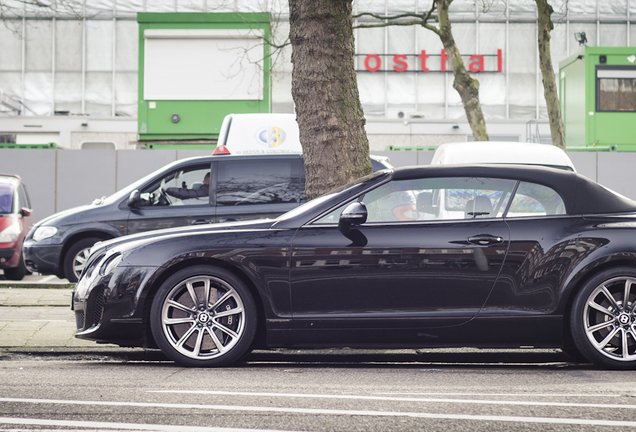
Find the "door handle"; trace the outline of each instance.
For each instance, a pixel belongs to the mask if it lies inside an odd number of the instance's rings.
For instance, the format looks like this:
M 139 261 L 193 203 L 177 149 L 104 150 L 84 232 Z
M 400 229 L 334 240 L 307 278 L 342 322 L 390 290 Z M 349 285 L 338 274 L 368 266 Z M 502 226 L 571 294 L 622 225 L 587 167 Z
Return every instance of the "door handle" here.
M 501 237 L 488 234 L 479 234 L 481 235 L 472 236 L 468 238 L 468 242 L 482 246 L 492 245 L 497 244 L 503 243 L 504 239 Z
M 219 221 L 220 223 L 227 222 L 233 222 L 238 221 L 241 219 L 233 218 L 220 218 Z
M 194 220 L 192 223 L 192 225 L 207 224 L 212 223 L 212 219 L 197 219 L 199 220 Z

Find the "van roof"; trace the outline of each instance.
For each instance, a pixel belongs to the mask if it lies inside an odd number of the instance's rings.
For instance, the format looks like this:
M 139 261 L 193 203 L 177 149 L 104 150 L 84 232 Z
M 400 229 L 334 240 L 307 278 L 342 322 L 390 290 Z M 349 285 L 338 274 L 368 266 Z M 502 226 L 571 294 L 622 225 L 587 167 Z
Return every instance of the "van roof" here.
M 547 144 L 520 142 L 500 142 L 487 141 L 483 142 L 470 142 L 448 143 L 440 145 L 434 153 L 431 165 L 444 164 L 476 164 L 481 163 L 537 165 L 547 166 L 576 171 L 574 165 L 566 153 L 558 147 Z

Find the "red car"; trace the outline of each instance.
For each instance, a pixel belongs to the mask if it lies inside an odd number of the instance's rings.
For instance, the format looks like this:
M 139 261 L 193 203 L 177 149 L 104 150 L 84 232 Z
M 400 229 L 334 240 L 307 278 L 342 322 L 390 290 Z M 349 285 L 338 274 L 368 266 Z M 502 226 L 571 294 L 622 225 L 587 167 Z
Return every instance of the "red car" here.
M 27 272 L 22 254 L 22 247 L 25 236 L 32 224 L 31 205 L 26 188 L 18 175 L 0 174 L 0 270 L 3 270 L 5 278 L 11 280 L 21 280 Z

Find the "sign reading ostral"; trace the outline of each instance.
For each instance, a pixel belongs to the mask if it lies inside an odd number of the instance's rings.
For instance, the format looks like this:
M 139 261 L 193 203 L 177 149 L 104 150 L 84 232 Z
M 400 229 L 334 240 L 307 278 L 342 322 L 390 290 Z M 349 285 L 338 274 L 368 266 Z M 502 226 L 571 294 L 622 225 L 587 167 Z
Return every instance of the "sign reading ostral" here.
M 356 72 L 452 72 L 452 67 L 447 64 L 449 57 L 443 48 L 440 54 L 427 54 L 426 50 L 422 50 L 420 54 L 355 54 L 359 57 L 364 57 L 364 68 Z M 497 54 L 486 54 L 482 55 L 476 54 L 461 57 L 468 57 L 468 70 L 475 73 L 482 72 L 502 72 L 503 57 L 501 49 L 497 49 Z M 439 58 L 439 69 L 431 69 L 428 61 L 430 57 Z M 496 58 L 496 68 L 492 68 L 489 61 L 489 69 L 486 68 L 486 58 Z M 413 61 L 415 57 L 420 61 Z

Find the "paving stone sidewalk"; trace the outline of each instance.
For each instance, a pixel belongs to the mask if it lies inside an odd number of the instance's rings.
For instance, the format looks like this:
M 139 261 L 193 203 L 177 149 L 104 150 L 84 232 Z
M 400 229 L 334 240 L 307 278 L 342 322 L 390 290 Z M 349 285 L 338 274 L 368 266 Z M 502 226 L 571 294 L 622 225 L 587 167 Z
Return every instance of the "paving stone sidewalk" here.
M 15 288 L 1 287 L 0 292 L 0 348 L 29 347 L 95 347 L 94 342 L 77 339 L 73 336 L 76 330 L 74 314 L 70 309 L 72 289 L 61 289 Z

